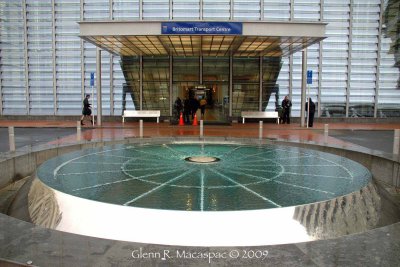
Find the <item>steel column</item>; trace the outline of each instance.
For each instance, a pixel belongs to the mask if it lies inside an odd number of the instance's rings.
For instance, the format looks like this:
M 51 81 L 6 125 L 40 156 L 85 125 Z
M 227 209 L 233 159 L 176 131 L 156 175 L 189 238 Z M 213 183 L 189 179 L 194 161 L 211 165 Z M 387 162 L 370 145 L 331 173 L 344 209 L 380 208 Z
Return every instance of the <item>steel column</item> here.
M 233 101 L 233 72 L 233 57 L 234 56 L 230 55 L 229 60 L 229 116 L 232 117 Z
M 292 53 L 289 57 L 289 99 L 292 100 L 293 86 L 293 57 Z
M 169 56 L 169 91 L 170 99 L 169 112 L 169 116 L 172 116 L 173 110 L 173 56 Z
M 353 0 L 350 1 L 349 28 L 349 33 L 348 58 L 347 67 L 348 65 L 347 71 L 347 75 L 346 94 L 346 117 L 349 117 L 349 109 L 350 89 L 351 71 L 351 67 L 352 59 L 351 61 L 352 43 L 352 34 L 353 14 Z
M 96 83 L 97 107 L 97 126 L 101 126 L 102 124 L 102 88 L 101 77 L 102 79 L 101 70 L 101 52 L 100 48 L 97 47 L 96 50 Z
M 294 18 L 294 0 L 290 0 L 290 20 L 291 22 Z
M 173 18 L 173 0 L 169 0 L 169 19 L 172 20 Z
M 376 71 L 375 91 L 374 112 L 374 118 L 377 118 L 379 103 L 379 98 L 380 80 L 380 76 L 379 67 L 381 63 L 381 42 L 382 30 L 384 7 L 384 0 L 381 0 L 380 7 L 380 15 L 379 22 L 378 39 L 377 54 Z
M 259 58 L 259 111 L 262 111 L 262 107 L 263 85 L 263 58 L 261 55 Z
M 306 85 L 307 77 L 307 49 L 303 49 L 302 54 L 302 77 L 301 104 L 300 110 L 301 114 L 300 118 L 301 118 L 300 126 L 303 127 L 305 126 L 305 111 L 306 95 L 306 91 L 307 83 Z
M 203 20 L 203 0 L 200 0 L 199 7 L 199 19 L 202 20 Z
M 143 0 L 139 0 L 139 20 L 143 20 Z
M 81 61 L 81 98 L 82 100 L 85 96 L 85 74 L 84 55 L 84 42 L 82 38 L 80 42 Z M 80 20 L 82 21 L 84 17 L 84 0 L 81 0 L 80 3 L 81 7 L 80 8 Z M 83 107 L 83 102 L 81 102 L 81 110 Z M 91 100 L 94 101 L 94 100 L 95 99 Z
M 2 87 L 2 75 L 0 72 L 0 115 L 3 115 L 3 101 L 2 96 L 3 92 Z
M 25 73 L 25 93 L 26 107 L 26 111 L 27 115 L 30 115 L 30 102 L 29 83 L 29 76 L 28 47 L 28 40 L 27 27 L 27 23 L 26 0 L 23 0 L 23 8 L 24 28 L 24 53 Z
M 233 20 L 234 18 L 234 0 L 230 0 L 230 20 Z
M 53 78 L 52 76 L 53 84 L 53 107 L 54 115 L 57 115 L 57 91 L 56 72 L 56 41 L 55 14 L 55 5 L 54 0 L 52 0 L 51 5 L 52 3 L 52 70 Z
M 293 55 L 292 53 L 289 57 L 289 98 L 292 102 L 293 84 Z M 290 0 L 290 16 L 289 20 L 292 21 L 294 18 L 294 0 Z
M 139 105 L 139 109 L 142 110 L 143 108 L 143 56 L 140 56 L 139 59 L 140 59 L 139 62 L 139 100 L 140 104 Z
M 113 116 L 114 114 L 114 83 L 113 78 L 114 80 L 113 73 L 113 65 L 114 55 L 110 53 L 110 70 L 109 68 L 110 74 L 110 115 Z M 109 0 L 109 16 L 110 20 L 114 20 L 113 13 L 113 0 Z
M 202 84 L 203 84 L 203 57 L 201 56 L 199 56 L 199 83 Z
M 319 44 L 319 54 L 318 73 L 318 89 L 317 104 L 318 102 L 317 109 L 317 114 L 319 118 L 321 115 L 321 96 L 322 76 L 322 69 L 323 59 L 322 61 L 323 55 L 323 50 L 322 52 L 323 45 L 323 41 L 320 41 Z M 320 21 L 323 21 L 323 14 L 324 4 L 324 0 L 320 0 Z

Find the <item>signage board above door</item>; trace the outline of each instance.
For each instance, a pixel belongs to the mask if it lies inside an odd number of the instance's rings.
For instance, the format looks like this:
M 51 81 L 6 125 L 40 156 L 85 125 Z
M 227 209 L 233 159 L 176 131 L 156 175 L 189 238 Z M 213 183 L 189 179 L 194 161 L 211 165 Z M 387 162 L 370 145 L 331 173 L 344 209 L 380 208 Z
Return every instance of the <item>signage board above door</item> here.
M 241 35 L 242 33 L 243 26 L 241 22 L 162 22 L 161 27 L 161 34 L 192 35 L 217 35 L 215 34 L 222 35 Z

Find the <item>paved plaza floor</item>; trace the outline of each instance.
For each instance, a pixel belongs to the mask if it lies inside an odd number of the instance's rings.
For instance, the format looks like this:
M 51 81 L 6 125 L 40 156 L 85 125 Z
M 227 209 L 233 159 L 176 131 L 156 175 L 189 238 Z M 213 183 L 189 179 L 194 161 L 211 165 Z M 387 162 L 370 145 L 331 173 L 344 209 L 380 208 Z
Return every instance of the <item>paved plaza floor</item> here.
M 8 121 L 4 120 L 0 122 L 0 139 L 3 140 L 0 144 L 0 152 L 4 152 L 8 150 L 8 126 L 15 126 L 16 149 L 26 146 L 30 146 L 49 143 L 68 143 L 76 141 L 76 121 Z M 329 144 L 343 144 L 363 147 L 387 153 L 392 153 L 393 149 L 394 129 L 400 129 L 400 123 L 371 124 L 355 123 L 328 123 L 329 131 Z M 324 124 L 316 122 L 314 128 L 305 128 L 293 123 L 289 125 L 278 125 L 271 122 L 263 123 L 263 129 L 262 138 L 282 139 L 285 140 L 320 142 L 324 139 Z M 103 139 L 117 139 L 127 137 L 140 137 L 139 122 L 131 122 L 123 124 L 119 122 L 106 122 L 100 127 L 96 126 L 92 127 L 88 125 L 82 126 L 82 132 L 81 139 L 89 141 Z M 204 125 L 204 135 L 209 136 L 222 136 L 256 138 L 260 138 L 259 127 L 259 123 L 234 123 L 230 125 Z M 200 134 L 199 126 L 193 126 L 189 125 L 183 126 L 171 125 L 168 123 L 161 123 L 145 122 L 143 136 L 148 137 L 175 136 L 195 136 Z

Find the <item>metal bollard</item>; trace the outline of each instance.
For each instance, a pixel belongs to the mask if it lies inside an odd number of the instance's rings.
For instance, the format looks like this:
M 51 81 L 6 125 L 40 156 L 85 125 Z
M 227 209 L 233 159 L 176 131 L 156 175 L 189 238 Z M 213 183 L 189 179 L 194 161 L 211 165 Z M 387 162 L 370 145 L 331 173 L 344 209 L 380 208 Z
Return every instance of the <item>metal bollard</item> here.
M 203 120 L 200 120 L 200 137 L 203 137 L 204 134 L 203 129 Z
M 259 121 L 259 139 L 262 139 L 263 137 L 263 121 Z
M 15 151 L 15 139 L 14 128 L 13 126 L 9 126 L 8 128 L 9 136 L 9 145 L 10 151 Z
M 399 153 L 400 136 L 400 129 L 395 129 L 394 131 L 394 135 L 393 150 L 393 154 L 398 155 Z
M 139 131 L 140 129 L 139 136 L 141 138 L 143 138 L 143 120 L 139 120 Z
M 324 143 L 327 143 L 329 134 L 329 124 L 324 124 Z
M 80 141 L 81 139 L 81 122 L 79 121 L 77 121 L 77 141 Z

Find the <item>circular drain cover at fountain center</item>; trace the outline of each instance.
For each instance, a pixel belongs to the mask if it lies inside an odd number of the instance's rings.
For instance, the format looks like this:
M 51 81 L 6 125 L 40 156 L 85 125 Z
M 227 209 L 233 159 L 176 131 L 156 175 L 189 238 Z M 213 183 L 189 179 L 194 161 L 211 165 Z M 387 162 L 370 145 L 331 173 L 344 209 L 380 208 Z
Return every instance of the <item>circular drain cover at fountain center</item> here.
M 193 156 L 185 158 L 186 161 L 197 163 L 212 163 L 220 161 L 220 159 L 216 157 L 206 156 Z

